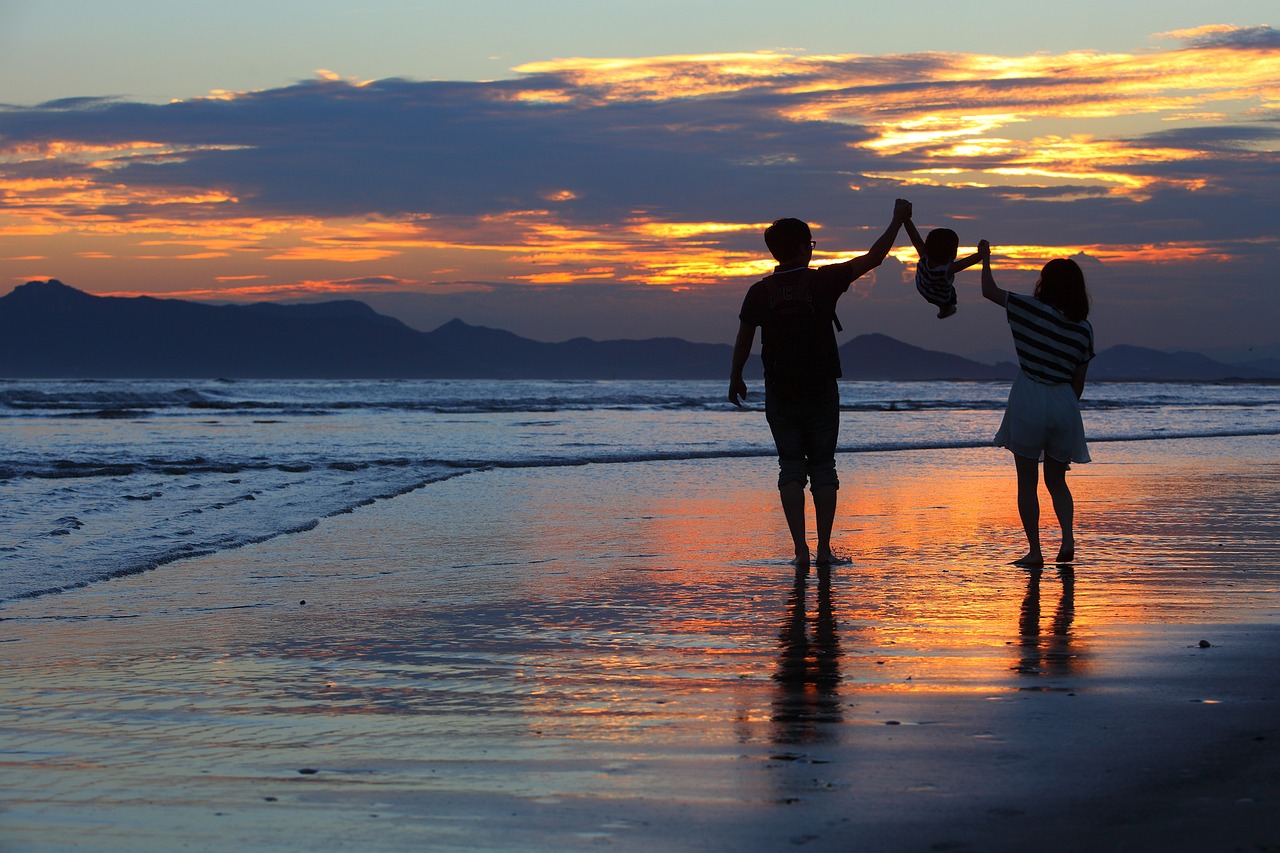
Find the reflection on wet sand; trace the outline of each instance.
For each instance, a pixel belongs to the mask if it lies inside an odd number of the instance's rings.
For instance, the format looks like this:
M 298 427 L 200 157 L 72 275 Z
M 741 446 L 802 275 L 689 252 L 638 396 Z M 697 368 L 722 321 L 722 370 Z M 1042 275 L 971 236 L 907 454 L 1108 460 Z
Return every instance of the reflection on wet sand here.
M 5 606 L 0 639 L 13 652 L 0 670 L 0 703 L 14 712 L 2 736 L 4 846 L 26 849 L 173 849 L 196 838 L 230 849 L 280 849 L 322 835 L 382 849 L 658 849 L 718 846 L 724 849 L 1013 849 L 1020 845 L 1080 849 L 1052 831 L 1080 827 L 1078 802 L 1142 800 L 1124 816 L 1106 808 L 1096 825 L 1146 831 L 1209 802 L 1181 775 L 1187 753 L 1214 757 L 1227 734 L 1248 733 L 1237 754 L 1265 755 L 1273 683 L 1280 531 L 1280 465 L 1280 444 L 1267 438 L 1208 455 L 1216 444 L 1162 442 L 1156 462 L 1134 443 L 1105 447 L 1114 464 L 1091 465 L 1074 484 L 1082 523 L 1078 567 L 1026 575 L 1006 565 L 1022 536 L 1007 469 L 981 452 L 864 454 L 842 488 L 858 497 L 839 536 L 856 563 L 796 576 L 777 561 L 780 536 L 772 498 L 761 489 L 773 460 L 594 467 L 590 472 L 534 468 L 463 477 L 327 521 L 317 529 L 83 590 Z M 1215 793 L 1218 835 L 1241 814 L 1262 815 L 1274 785 Z M 1193 622 L 1212 625 L 1213 649 L 1185 649 Z M 1208 695 L 1245 701 L 1188 702 Z
M 1041 581 L 1044 571 L 1036 570 L 1029 572 L 1019 620 L 1018 658 L 1013 670 L 1023 675 L 1061 677 L 1080 673 L 1082 660 L 1080 653 L 1072 648 L 1072 624 L 1074 617 L 1075 576 L 1072 566 L 1063 566 L 1058 569 L 1061 591 L 1057 607 L 1045 633 L 1041 627 Z
M 841 704 L 838 689 L 841 679 L 839 641 L 831 596 L 831 572 L 829 567 L 818 567 L 817 572 L 817 599 L 815 613 L 810 617 L 807 605 L 808 567 L 796 570 L 793 589 L 787 603 L 786 614 L 778 634 L 778 659 L 773 679 L 777 689 L 772 703 L 773 743 L 791 745 L 821 742 L 834 737 L 834 730 L 821 724 L 842 722 Z

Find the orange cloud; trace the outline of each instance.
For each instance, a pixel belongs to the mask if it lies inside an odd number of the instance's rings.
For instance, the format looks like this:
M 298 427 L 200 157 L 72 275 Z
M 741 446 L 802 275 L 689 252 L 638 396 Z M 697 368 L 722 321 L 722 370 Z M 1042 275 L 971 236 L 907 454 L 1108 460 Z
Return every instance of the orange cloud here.
M 118 168 L 130 162 L 178 162 L 189 155 L 201 152 L 243 150 L 249 146 L 224 144 L 208 144 L 188 145 L 139 140 L 103 144 L 56 139 L 24 142 L 8 142 L 0 147 L 0 164 L 13 164 L 43 161 L 57 161 L 65 163 L 75 163 L 101 169 Z
M 280 250 L 268 255 L 266 259 L 274 261 L 290 261 L 317 260 L 350 263 L 379 260 L 393 256 L 396 252 L 386 249 L 340 245 L 319 245 L 309 244 Z
M 685 240 L 692 237 L 711 236 L 743 232 L 754 233 L 762 233 L 769 223 L 728 223 L 708 222 L 696 223 L 635 221 L 630 226 L 631 231 L 641 236 L 665 240 Z
M 554 76 L 562 84 L 536 90 L 526 90 L 517 95 L 518 99 L 554 102 L 568 102 L 594 98 L 596 91 L 604 91 L 606 99 L 627 100 L 662 100 L 732 93 L 762 82 L 788 75 L 790 68 L 798 75 L 808 73 L 804 65 L 812 61 L 777 52 L 763 51 L 758 53 L 735 53 L 704 55 L 679 55 L 643 58 L 589 58 L 579 57 L 527 63 L 512 69 L 521 74 Z
M 378 292 L 385 291 L 396 282 L 392 277 L 369 281 L 310 279 L 289 282 L 209 288 L 192 288 L 165 291 L 162 297 L 203 301 L 262 301 L 306 298 L 319 295 L 348 294 L 364 291 Z M 119 297 L 158 296 L 153 292 L 129 291 L 102 292 L 98 295 Z M 267 276 L 218 276 L 215 282 L 260 279 Z
M 1010 137 L 1011 130 L 1039 119 L 1103 122 L 1149 116 L 1151 121 L 1219 120 L 1225 113 L 1205 107 L 1280 102 L 1280 52 L 1194 47 L 1148 54 L 1115 54 L 1081 51 L 1068 54 L 1013 57 L 956 54 L 924 56 L 916 75 L 905 79 L 897 66 L 863 62 L 863 56 L 797 56 L 777 52 L 626 59 L 568 59 L 526 64 L 515 70 L 566 81 L 561 94 L 578 91 L 607 100 L 665 100 L 737 93 L 766 85 L 796 97 L 778 113 L 795 122 L 828 121 L 847 122 L 868 128 L 874 135 L 860 147 L 883 154 L 916 153 L 989 178 L 949 182 L 944 171 L 902 173 L 903 183 L 918 183 L 921 173 L 935 176 L 926 182 L 947 186 L 1042 186 L 1068 182 L 1103 186 L 1113 193 L 1142 199 L 1158 180 L 1137 170 L 1142 165 L 1196 157 L 1195 152 L 1168 148 L 1134 148 L 1100 135 Z M 1232 27 L 1210 26 L 1168 34 L 1180 38 L 1232 32 Z M 964 169 L 964 160 L 1003 160 L 999 165 Z M 883 170 L 880 177 L 900 176 Z

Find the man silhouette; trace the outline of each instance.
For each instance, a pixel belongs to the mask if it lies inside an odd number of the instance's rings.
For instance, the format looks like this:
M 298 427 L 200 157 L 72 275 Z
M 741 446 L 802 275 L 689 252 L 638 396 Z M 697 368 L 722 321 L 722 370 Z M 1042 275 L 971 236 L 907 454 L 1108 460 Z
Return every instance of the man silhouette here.
M 839 421 L 839 378 L 842 374 L 835 334 L 835 304 L 852 282 L 881 264 L 891 248 L 904 221 L 911 217 L 911 204 L 898 198 L 889 227 L 862 257 L 810 269 L 814 243 L 808 223 L 794 218 L 777 219 L 764 233 L 765 242 L 777 263 L 774 273 L 751 286 L 743 301 L 733 355 L 728 397 L 738 407 L 748 391 L 741 374 L 753 347 L 756 329 L 761 328 L 761 353 L 765 374 L 765 413 L 779 456 L 778 486 L 782 508 L 794 546 L 793 566 L 808 567 L 811 558 L 806 533 L 804 489 L 807 481 L 813 496 L 817 534 L 816 562 L 819 566 L 848 561 L 833 554 L 830 543 L 839 486 L 835 463 Z

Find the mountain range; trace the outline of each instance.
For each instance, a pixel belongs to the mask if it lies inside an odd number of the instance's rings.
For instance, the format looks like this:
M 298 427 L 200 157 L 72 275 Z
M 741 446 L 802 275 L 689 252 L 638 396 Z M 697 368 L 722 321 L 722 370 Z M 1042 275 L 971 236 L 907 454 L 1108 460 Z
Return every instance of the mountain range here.
M 218 305 L 149 297 L 99 297 L 52 280 L 27 282 L 0 299 L 0 376 L 14 378 L 494 378 L 658 379 L 727 378 L 732 348 L 727 344 L 696 343 L 674 338 L 598 341 L 582 337 L 558 343 L 537 342 L 506 331 L 451 321 L 430 332 L 420 332 L 355 300 L 305 304 Z M 840 347 L 845 379 L 901 381 L 934 380 L 1005 380 L 1017 373 L 1010 361 L 991 365 L 955 355 L 918 348 L 878 333 L 858 336 Z M 1091 380 L 1203 381 L 1280 379 L 1280 359 L 1263 359 L 1243 364 L 1224 364 L 1197 353 L 1175 353 L 1122 345 L 1100 352 L 1090 367 Z M 748 379 L 760 378 L 759 358 L 750 359 Z

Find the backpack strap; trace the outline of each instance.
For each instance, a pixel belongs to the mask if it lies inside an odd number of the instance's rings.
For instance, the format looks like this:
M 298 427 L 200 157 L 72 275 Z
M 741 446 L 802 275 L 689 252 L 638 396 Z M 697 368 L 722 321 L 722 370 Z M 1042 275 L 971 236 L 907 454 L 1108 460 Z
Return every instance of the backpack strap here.
M 831 312 L 831 318 L 835 331 L 839 333 L 844 331 L 843 327 L 833 308 Z M 812 305 L 812 298 L 807 281 L 801 284 L 804 290 L 804 299 Z M 769 295 L 769 307 L 772 309 L 776 303 L 774 298 L 777 292 L 772 289 L 768 291 Z M 776 273 L 766 277 L 771 279 Z

